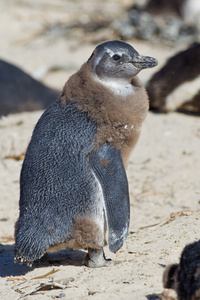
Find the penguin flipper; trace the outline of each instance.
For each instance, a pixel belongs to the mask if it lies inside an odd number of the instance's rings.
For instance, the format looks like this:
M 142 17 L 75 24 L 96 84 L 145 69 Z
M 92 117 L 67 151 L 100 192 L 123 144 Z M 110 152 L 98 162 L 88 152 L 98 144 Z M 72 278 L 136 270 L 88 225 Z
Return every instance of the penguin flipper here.
M 121 155 L 120 150 L 116 150 L 112 145 L 106 143 L 97 151 L 92 152 L 90 159 L 92 169 L 97 179 L 101 185 L 103 192 L 105 208 L 105 213 L 107 218 L 108 232 L 108 242 L 110 251 L 115 252 L 119 250 L 122 246 L 128 234 L 130 214 L 130 205 L 129 198 L 128 183 L 126 174 Z

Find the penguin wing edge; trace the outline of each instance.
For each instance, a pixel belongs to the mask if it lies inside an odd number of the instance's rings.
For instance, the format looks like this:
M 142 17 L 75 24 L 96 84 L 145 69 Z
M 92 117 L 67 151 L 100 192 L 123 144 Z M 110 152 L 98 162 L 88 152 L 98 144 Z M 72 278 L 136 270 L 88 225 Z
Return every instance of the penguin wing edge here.
M 109 248 L 111 252 L 117 252 L 122 246 L 128 234 L 130 214 L 130 207 L 128 186 L 128 182 L 120 151 L 115 149 L 114 147 L 106 143 L 101 147 L 98 151 L 92 152 L 90 159 L 92 169 L 94 173 L 102 187 L 105 205 L 105 211 L 107 219 L 108 231 L 108 240 Z

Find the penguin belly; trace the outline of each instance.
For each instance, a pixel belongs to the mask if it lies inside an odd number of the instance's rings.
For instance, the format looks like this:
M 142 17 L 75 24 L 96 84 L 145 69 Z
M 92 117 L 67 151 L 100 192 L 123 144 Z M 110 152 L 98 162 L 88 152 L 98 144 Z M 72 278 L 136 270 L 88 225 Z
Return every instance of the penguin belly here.
M 46 251 L 56 251 L 68 247 L 84 249 L 88 247 L 97 248 L 101 248 L 105 245 L 104 236 L 105 227 L 104 208 L 104 201 L 101 186 L 93 172 L 90 166 L 89 153 L 94 145 L 95 135 L 97 130 L 97 126 L 95 122 L 88 118 L 87 113 L 83 113 L 78 110 L 73 103 L 69 101 L 64 107 L 60 107 L 60 100 L 58 99 L 46 110 L 36 125 L 32 138 L 28 147 L 24 162 L 22 168 L 20 180 L 20 214 L 16 229 L 16 233 L 15 258 L 31 263 L 36 259 L 40 258 Z
M 63 243 L 54 244 L 54 245 L 47 249 L 47 252 L 54 252 L 66 249 L 66 248 L 81 249 L 85 249 L 89 248 L 96 249 L 100 249 L 104 247 L 106 243 L 105 238 L 106 225 L 105 208 L 103 193 L 101 186 L 98 180 L 93 172 L 92 172 L 89 180 L 93 187 L 89 201 L 86 198 L 84 205 L 89 207 L 84 211 L 80 210 L 77 214 L 72 217 L 73 223 L 69 230 L 71 231 L 70 238 L 68 237 L 66 241 Z

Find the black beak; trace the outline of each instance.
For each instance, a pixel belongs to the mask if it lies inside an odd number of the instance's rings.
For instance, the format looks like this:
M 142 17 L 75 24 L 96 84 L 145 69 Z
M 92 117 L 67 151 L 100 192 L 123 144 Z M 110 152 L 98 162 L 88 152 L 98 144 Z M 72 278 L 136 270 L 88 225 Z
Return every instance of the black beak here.
M 140 69 L 151 68 L 157 66 L 158 62 L 155 58 L 147 56 L 143 56 L 140 55 L 136 56 L 129 62 L 131 63 L 136 67 Z

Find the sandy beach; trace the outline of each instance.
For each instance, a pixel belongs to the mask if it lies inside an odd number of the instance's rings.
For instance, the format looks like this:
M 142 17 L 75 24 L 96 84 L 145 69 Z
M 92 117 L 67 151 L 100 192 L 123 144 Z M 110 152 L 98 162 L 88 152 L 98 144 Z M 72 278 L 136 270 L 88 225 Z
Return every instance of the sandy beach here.
M 200 191 L 199 178 L 200 162 L 199 158 L 200 140 L 200 122 L 199 117 L 177 113 L 161 114 L 149 112 L 142 129 L 141 137 L 130 158 L 127 170 L 129 184 L 131 207 L 130 233 L 124 246 L 115 254 L 111 253 L 106 246 L 106 256 L 113 259 L 115 266 L 104 268 L 90 269 L 82 265 L 85 252 L 68 250 L 49 255 L 48 259 L 35 263 L 31 269 L 24 265 L 14 264 L 14 225 L 19 213 L 18 205 L 19 197 L 19 179 L 23 158 L 34 127 L 42 111 L 13 114 L 0 118 L 0 262 L 0 298 L 5 300 L 24 299 L 90 299 L 114 299 L 129 300 L 162 299 L 155 295 L 163 293 L 162 276 L 165 266 L 178 261 L 185 245 L 199 239 L 200 211 Z M 93 5 L 88 1 L 87 7 L 80 1 L 49 1 L 34 1 L 34 5 L 26 1 L 1 1 L 0 5 L 2 26 L 0 28 L 1 43 L 0 48 L 1 58 L 17 65 L 30 74 L 39 78 L 46 84 L 57 89 L 61 90 L 68 77 L 76 71 L 88 59 L 96 45 L 85 42 L 81 38 L 81 33 L 77 31 L 75 37 L 71 34 L 66 38 L 62 37 L 56 38 L 50 30 L 44 31 L 44 28 L 49 28 L 53 23 L 68 22 L 75 18 L 75 12 L 81 9 L 83 18 L 86 8 Z M 144 84 L 165 62 L 168 57 L 178 50 L 160 45 L 130 39 L 129 43 L 141 54 L 155 57 L 160 62 L 157 68 L 142 71 L 139 76 Z M 44 72 L 54 65 L 59 66 L 56 71 Z M 117 16 L 120 12 L 120 0 L 114 12 Z M 111 0 L 104 9 L 110 9 L 109 5 L 114 6 Z M 96 11 L 100 9 L 98 3 Z

